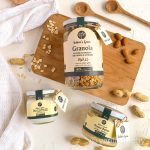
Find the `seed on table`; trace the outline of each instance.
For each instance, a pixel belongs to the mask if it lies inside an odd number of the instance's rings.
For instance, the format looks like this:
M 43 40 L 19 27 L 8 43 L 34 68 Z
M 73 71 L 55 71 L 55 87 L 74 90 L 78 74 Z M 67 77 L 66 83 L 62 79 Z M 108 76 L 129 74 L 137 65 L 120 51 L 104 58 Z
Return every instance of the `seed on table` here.
M 51 70 L 51 72 L 55 72 L 56 68 L 54 67 L 52 67 Z
M 40 70 L 41 67 L 38 65 L 37 68 L 38 69 Z
M 49 40 L 49 37 L 47 37 L 46 40 Z
M 58 34 L 58 30 L 57 30 L 53 33 Z
M 46 48 L 51 49 L 51 45 L 47 45 L 49 46 Z
M 39 62 L 42 62 L 42 59 L 39 59 Z
M 44 65 L 44 68 L 47 68 L 47 65 Z
M 45 34 L 43 37 L 44 38 L 46 38 Z

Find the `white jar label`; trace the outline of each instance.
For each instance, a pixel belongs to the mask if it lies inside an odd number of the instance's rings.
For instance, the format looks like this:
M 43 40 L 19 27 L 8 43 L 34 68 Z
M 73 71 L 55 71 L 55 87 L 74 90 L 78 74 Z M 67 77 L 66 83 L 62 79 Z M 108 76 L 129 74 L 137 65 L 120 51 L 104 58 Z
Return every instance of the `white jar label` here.
M 111 142 L 116 142 L 115 127 L 113 120 L 109 120 L 111 119 L 107 120 L 105 119 L 91 114 L 91 115 L 88 114 L 84 124 L 83 127 L 86 131 L 95 136 L 98 138 L 102 139 L 107 141 L 107 140 Z
M 98 39 L 95 32 L 88 28 L 84 27 L 79 27 L 81 28 L 74 29 L 69 35 L 67 41 L 64 42 L 64 56 L 65 72 L 65 76 L 77 76 L 96 75 L 102 75 L 103 73 L 103 69 L 102 65 L 103 61 L 102 56 L 102 44 L 101 40 L 98 40 Z
M 58 111 L 57 104 L 51 101 L 52 102 L 45 100 L 37 100 L 33 102 L 32 103 L 31 105 L 27 105 L 27 118 L 30 119 L 36 119 L 49 117 L 53 117 L 58 115 Z
M 120 122 L 119 127 L 118 124 L 118 120 L 115 120 L 115 128 L 117 140 L 117 143 L 125 143 L 129 141 L 130 140 L 129 131 L 129 122 L 125 121 L 126 122 Z

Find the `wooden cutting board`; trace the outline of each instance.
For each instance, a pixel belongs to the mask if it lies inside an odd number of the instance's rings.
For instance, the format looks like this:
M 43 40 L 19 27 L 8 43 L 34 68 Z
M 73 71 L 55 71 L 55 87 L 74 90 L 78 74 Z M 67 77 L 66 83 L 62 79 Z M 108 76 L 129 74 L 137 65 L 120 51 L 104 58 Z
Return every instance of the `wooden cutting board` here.
M 128 102 L 128 98 L 117 98 L 111 95 L 109 92 L 115 88 L 123 88 L 131 90 L 134 84 L 136 77 L 138 71 L 142 60 L 143 54 L 144 56 L 145 47 L 143 44 L 137 41 L 131 40 L 133 39 L 128 39 L 128 43 L 125 47 L 131 50 L 135 49 L 139 49 L 139 52 L 134 58 L 135 63 L 131 64 L 126 64 L 123 57 L 120 52 L 121 48 L 116 49 L 111 45 L 107 46 L 103 45 L 104 68 L 105 75 L 104 84 L 102 88 L 85 90 L 83 91 L 90 94 L 104 99 L 120 105 L 124 105 Z M 37 63 L 36 67 L 32 67 L 33 72 L 40 75 L 59 82 L 64 83 L 64 73 L 63 50 L 63 35 L 64 31 L 62 23 L 69 18 L 60 14 L 55 14 L 50 17 L 46 22 L 44 26 L 43 32 L 36 51 L 35 54 L 34 62 Z M 114 33 L 108 32 L 111 37 L 113 41 L 115 40 L 113 34 Z

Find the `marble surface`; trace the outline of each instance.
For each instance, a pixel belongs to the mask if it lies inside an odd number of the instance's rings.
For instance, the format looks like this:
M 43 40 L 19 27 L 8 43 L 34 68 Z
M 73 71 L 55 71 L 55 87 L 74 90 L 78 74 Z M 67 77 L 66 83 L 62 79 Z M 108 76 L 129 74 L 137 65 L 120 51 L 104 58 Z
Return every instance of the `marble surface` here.
M 31 135 L 32 141 L 33 150 L 93 150 L 98 145 L 93 142 L 91 142 L 89 146 L 85 147 L 76 146 L 72 146 L 68 141 L 70 136 L 83 136 L 81 132 L 82 125 L 86 114 L 87 107 L 92 101 L 96 101 L 110 106 L 123 112 L 127 115 L 130 123 L 130 141 L 125 143 L 121 143 L 115 148 L 110 148 L 108 149 L 123 150 L 146 150 L 150 149 L 141 147 L 137 144 L 137 139 L 140 137 L 145 137 L 150 138 L 150 102 L 146 103 L 142 103 L 130 98 L 128 104 L 124 106 L 120 106 L 78 91 L 74 91 L 65 87 L 64 85 L 58 83 L 39 76 L 32 73 L 28 72 L 27 67 L 20 69 L 16 67 L 13 67 L 14 72 L 18 79 L 24 92 L 31 90 L 52 88 L 57 89 L 62 89 L 64 93 L 68 96 L 69 100 L 68 108 L 66 113 L 61 112 L 60 110 L 58 120 L 55 122 L 50 124 L 40 125 L 32 125 L 27 119 L 25 124 Z M 133 91 L 140 91 L 150 96 L 150 71 L 149 67 L 150 61 L 150 29 L 142 24 L 126 16 L 118 14 L 109 14 L 104 10 L 104 6 L 105 0 L 83 0 L 89 3 L 92 8 L 98 13 L 120 22 L 127 25 L 133 29 L 129 32 L 109 24 L 101 20 L 101 24 L 107 29 L 114 32 L 119 32 L 124 35 L 136 40 L 143 42 L 145 44 L 146 48 L 145 54 L 137 77 L 134 86 Z M 0 49 L 0 53 L 7 59 L 11 57 L 22 57 L 26 53 L 34 53 L 38 43 L 42 30 L 42 26 L 29 32 L 25 33 L 25 40 L 23 43 L 15 44 Z M 124 0 L 126 1 L 119 0 L 122 6 L 129 11 L 141 17 L 150 21 L 149 12 L 150 5 L 150 1 L 148 0 L 139 1 L 135 0 Z M 57 0 L 59 7 L 60 12 L 71 17 L 77 17 L 72 11 L 72 5 L 80 0 L 65 0 L 65 4 L 63 0 Z M 144 111 L 146 115 L 145 119 L 140 119 L 136 117 L 129 111 L 129 105 L 135 104 L 141 107 Z M 13 4 L 8 0 L 0 0 L 0 9 L 1 9 L 13 6 Z M 17 74 L 25 74 L 26 79 L 21 78 L 17 76 Z

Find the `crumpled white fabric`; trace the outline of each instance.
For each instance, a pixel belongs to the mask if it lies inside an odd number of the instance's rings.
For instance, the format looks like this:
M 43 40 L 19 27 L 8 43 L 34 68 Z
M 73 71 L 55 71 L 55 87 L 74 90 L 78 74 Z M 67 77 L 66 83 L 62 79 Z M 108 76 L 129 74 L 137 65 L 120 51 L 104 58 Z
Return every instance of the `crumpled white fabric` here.
M 58 9 L 55 0 L 30 0 L 30 1 L 12 8 L 8 8 L 0 11 L 0 47 L 3 47 L 15 42 L 20 42 L 24 40 L 24 38 L 23 33 L 30 30 L 40 26 L 46 21 L 49 16 L 58 12 Z
M 22 91 L 18 82 L 8 65 L 6 61 L 0 56 L 0 150 L 27 150 L 31 149 L 31 146 L 30 137 L 25 130 L 24 124 L 25 118 L 25 114 L 24 107 L 22 99 Z

